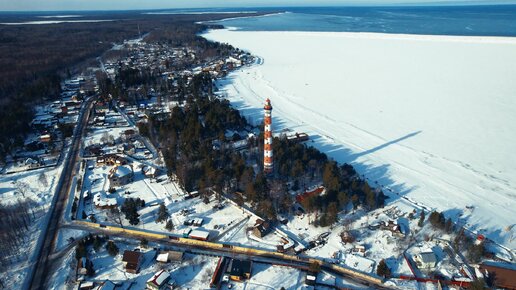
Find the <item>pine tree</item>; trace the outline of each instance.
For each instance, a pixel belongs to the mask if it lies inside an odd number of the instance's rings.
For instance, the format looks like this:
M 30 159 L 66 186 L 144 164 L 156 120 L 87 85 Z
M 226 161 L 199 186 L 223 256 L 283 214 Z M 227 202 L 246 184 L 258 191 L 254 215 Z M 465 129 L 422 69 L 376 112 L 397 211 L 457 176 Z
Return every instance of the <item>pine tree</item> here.
M 172 219 L 169 219 L 166 224 L 165 227 L 168 231 L 172 231 L 174 229 L 174 225 L 173 224 Z
M 139 203 L 139 201 L 135 201 L 134 199 L 130 198 L 127 199 L 126 198 L 121 208 L 121 212 L 124 213 L 125 217 L 129 222 L 132 225 L 137 225 L 139 222 L 139 215 L 137 211 Z
M 103 239 L 98 236 L 95 236 L 93 242 L 93 248 L 98 252 L 101 247 L 103 243 Z
M 487 287 L 486 283 L 484 279 L 477 279 L 473 281 L 472 281 L 470 285 L 469 289 L 476 290 L 480 290 L 487 289 Z
M 160 223 L 167 220 L 170 216 L 170 215 L 166 206 L 162 203 L 161 203 L 158 210 L 158 214 L 156 219 L 156 223 Z
M 354 194 L 351 196 L 351 200 L 353 204 L 354 209 L 357 209 L 359 204 L 359 196 L 357 194 Z
M 338 209 L 337 204 L 336 202 L 331 202 L 328 207 L 327 211 L 327 215 L 326 220 L 327 225 L 331 225 L 337 222 Z
M 451 233 L 453 229 L 453 224 L 451 218 L 450 218 L 446 220 L 445 226 L 445 230 L 447 233 Z
M 41 184 L 42 185 L 45 187 L 49 186 L 48 185 L 48 182 L 46 176 L 44 172 L 41 172 L 41 173 L 38 178 L 38 180 Z
M 320 264 L 316 262 L 312 262 L 314 263 L 310 263 L 309 267 L 309 271 L 313 273 L 318 273 L 321 269 Z
M 424 222 L 425 218 L 425 214 L 423 210 L 422 209 L 418 223 L 419 228 L 420 227 L 423 227 Z
M 106 248 L 108 252 L 108 254 L 112 256 L 116 256 L 118 254 L 119 250 L 115 243 L 112 241 L 108 241 L 107 245 L 106 243 Z
M 85 244 L 84 241 L 81 240 L 78 244 L 76 248 L 76 251 L 75 256 L 77 260 L 80 260 L 80 258 L 88 256 L 87 255 L 87 249 Z
M 93 268 L 93 263 L 89 260 L 88 259 L 86 266 L 87 274 L 89 277 L 93 277 L 95 273 L 94 266 Z
M 343 207 L 347 205 L 349 201 L 349 198 L 346 192 L 342 191 L 340 192 L 339 192 L 337 197 L 339 202 L 340 207 Z
M 379 263 L 377 267 L 377 275 L 384 277 L 388 277 L 391 275 L 391 271 L 387 265 L 384 259 L 382 259 Z

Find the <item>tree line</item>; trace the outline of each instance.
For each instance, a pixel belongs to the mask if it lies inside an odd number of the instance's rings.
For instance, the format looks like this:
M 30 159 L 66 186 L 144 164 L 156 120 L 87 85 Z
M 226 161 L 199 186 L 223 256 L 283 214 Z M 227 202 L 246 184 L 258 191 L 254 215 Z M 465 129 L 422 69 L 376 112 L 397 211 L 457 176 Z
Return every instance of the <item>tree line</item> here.
M 199 21 L 217 20 L 227 17 L 237 17 L 242 15 L 208 15 L 147 15 L 131 12 L 122 13 L 101 14 L 90 13 L 87 18 L 96 19 L 109 19 L 114 21 L 90 23 L 69 23 L 42 25 L 1 25 L 0 34 L 0 91 L 0 161 L 4 160 L 14 149 L 23 145 L 23 139 L 30 130 L 29 124 L 34 116 L 33 106 L 43 101 L 59 98 L 61 80 L 76 72 L 79 63 L 93 59 L 111 48 L 114 43 L 119 43 L 125 40 L 138 37 L 139 33 L 146 34 L 149 41 L 167 41 L 179 46 L 191 46 L 199 49 L 203 58 L 216 54 L 217 47 L 197 35 L 209 26 L 195 23 Z M 0 15 L 0 22 L 35 20 L 33 15 L 6 15 Z

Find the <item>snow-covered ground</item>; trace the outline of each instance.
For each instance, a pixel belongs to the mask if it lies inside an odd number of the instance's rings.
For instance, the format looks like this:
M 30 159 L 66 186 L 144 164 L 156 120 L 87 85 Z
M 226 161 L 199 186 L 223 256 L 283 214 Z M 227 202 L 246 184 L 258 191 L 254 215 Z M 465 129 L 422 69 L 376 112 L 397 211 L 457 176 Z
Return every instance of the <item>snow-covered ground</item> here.
M 162 264 L 155 261 L 156 251 L 152 248 L 161 246 L 157 244 L 152 244 L 146 249 L 140 247 L 137 240 L 125 240 L 115 239 L 114 241 L 120 250 L 117 256 L 110 256 L 103 245 L 97 252 L 89 246 L 88 257 L 92 261 L 95 271 L 95 277 L 86 277 L 86 281 L 93 281 L 98 285 L 107 279 L 118 284 L 121 289 L 144 289 L 146 281 L 154 274 L 162 269 L 168 271 L 176 285 L 181 289 L 208 289 L 212 277 L 218 261 L 219 257 L 185 254 L 182 262 Z M 236 282 L 222 283 L 221 289 L 228 289 L 230 283 L 232 289 L 279 289 L 283 287 L 287 289 L 313 289 L 304 284 L 306 272 L 298 269 L 287 267 L 254 262 L 252 268 L 251 278 L 242 282 Z M 71 289 L 75 266 L 73 255 L 74 251 L 70 251 L 66 258 L 66 263 L 60 272 L 53 275 L 52 281 L 53 289 Z M 122 260 L 124 250 L 134 250 L 136 249 L 144 253 L 140 271 L 136 274 L 127 273 L 124 268 Z M 324 272 L 318 274 L 318 283 L 322 283 L 342 287 L 353 287 L 353 289 L 362 289 L 359 285 L 353 284 Z M 316 289 L 333 289 L 322 287 Z
M 139 242 L 134 240 L 125 240 L 115 239 L 114 241 L 119 249 L 119 253 L 115 256 L 110 256 L 106 250 L 104 244 L 97 253 L 93 248 L 89 247 L 89 252 L 88 257 L 92 262 L 95 270 L 95 274 L 93 278 L 86 277 L 86 281 L 91 281 L 98 285 L 106 280 L 109 280 L 119 285 L 118 289 L 145 289 L 147 280 L 163 268 L 170 273 L 173 281 L 183 289 L 203 289 L 208 288 L 211 277 L 218 261 L 218 257 L 213 257 L 185 254 L 182 263 L 172 263 L 162 264 L 155 261 L 156 251 L 150 247 L 145 249 L 138 246 Z M 53 275 L 52 280 L 52 289 L 75 289 L 70 282 L 75 274 L 76 261 L 73 255 L 74 251 L 71 251 L 71 255 L 66 260 L 66 264 L 60 272 Z M 134 274 L 126 272 L 122 260 L 123 254 L 125 250 L 135 250 L 136 248 L 144 254 L 139 273 Z
M 80 240 L 80 239 L 88 234 L 88 232 L 80 230 L 61 228 L 58 232 L 57 240 L 56 245 L 56 251 L 60 251 L 61 250 L 72 243 L 72 242 L 76 240 Z
M 6 271 L 2 273 L 2 281 L 6 289 L 14 289 L 16 285 L 22 285 L 27 273 L 28 267 L 28 262 L 32 260 L 35 248 L 40 234 L 46 220 L 46 215 L 51 204 L 62 168 L 62 166 L 53 167 L 4 175 L 0 175 L 0 198 L 3 205 L 15 204 L 25 200 L 29 201 L 32 207 L 31 214 L 33 219 L 17 253 L 13 253 L 12 259 L 12 264 Z
M 110 186 L 108 178 L 109 170 L 113 167 L 107 165 L 95 166 L 95 161 L 90 159 L 84 178 L 83 194 L 88 190 L 90 198 L 100 193 L 102 199 L 116 201 L 120 207 L 125 198 L 139 198 L 145 200 L 146 206 L 139 210 L 140 222 L 136 228 L 158 232 L 170 232 L 165 229 L 165 223 L 155 223 L 160 202 L 165 204 L 171 217 L 174 227 L 173 233 L 181 234 L 184 229 L 194 227 L 184 225 L 184 221 L 196 218 L 203 218 L 203 223 L 200 228 L 211 232 L 212 238 L 228 230 L 231 226 L 240 222 L 249 215 L 228 202 L 222 202 L 222 208 L 218 209 L 213 206 L 219 204 L 214 195 L 210 198 L 210 202 L 206 204 L 199 198 L 184 199 L 187 193 L 181 189 L 179 185 L 164 176 L 159 177 L 159 181 L 145 177 L 141 171 L 142 164 L 136 161 L 132 162 L 134 170 L 134 177 L 132 182 L 116 188 L 116 192 L 112 193 L 107 192 Z M 110 215 L 109 209 L 101 209 L 94 206 L 92 198 L 84 201 L 84 208 L 86 215 L 94 214 L 98 222 L 116 224 L 114 217 Z M 122 215 L 123 226 L 130 226 L 128 222 Z M 181 210 L 189 210 L 184 215 Z
M 308 133 L 314 141 L 313 145 L 325 152 L 338 161 L 353 164 L 357 170 L 373 182 L 385 187 L 387 193 L 393 192 L 391 203 L 403 196 L 432 209 L 444 211 L 445 215 L 463 223 L 512 249 L 516 246 L 514 223 L 516 219 L 516 155 L 511 153 L 516 140 L 516 82 L 512 79 L 516 72 L 516 38 L 391 35 L 366 33 L 250 32 L 223 30 L 213 30 L 203 36 L 211 40 L 229 43 L 260 57 L 260 64 L 234 72 L 218 83 L 222 93 L 254 123 L 261 122 L 264 98 L 271 98 L 273 108 L 273 129 L 277 131 L 287 128 L 295 131 Z
M 237 282 L 230 282 L 233 289 L 257 289 L 264 290 L 285 288 L 286 289 L 303 289 L 305 277 L 305 272 L 298 269 L 259 263 L 253 263 L 252 268 L 251 278 L 241 283 Z M 223 284 L 222 289 L 228 289 L 229 284 Z

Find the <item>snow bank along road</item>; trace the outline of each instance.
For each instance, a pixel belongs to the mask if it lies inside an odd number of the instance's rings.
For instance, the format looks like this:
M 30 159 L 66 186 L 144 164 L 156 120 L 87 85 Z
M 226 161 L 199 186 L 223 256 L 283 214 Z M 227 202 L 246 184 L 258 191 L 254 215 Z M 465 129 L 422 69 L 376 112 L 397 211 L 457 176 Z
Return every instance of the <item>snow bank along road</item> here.
M 512 249 L 516 246 L 516 227 L 512 227 L 516 220 L 516 156 L 513 152 L 516 136 L 516 38 L 392 35 L 364 33 L 280 32 L 253 32 L 222 30 L 213 30 L 204 35 L 208 39 L 232 44 L 263 59 L 263 64 L 239 70 L 220 82 L 222 93 L 253 122 L 260 123 L 264 99 L 270 97 L 273 104 L 273 129 L 277 132 L 285 128 L 308 133 L 314 137 L 314 145 L 338 161 L 352 163 L 361 174 L 400 195 L 440 211 Z

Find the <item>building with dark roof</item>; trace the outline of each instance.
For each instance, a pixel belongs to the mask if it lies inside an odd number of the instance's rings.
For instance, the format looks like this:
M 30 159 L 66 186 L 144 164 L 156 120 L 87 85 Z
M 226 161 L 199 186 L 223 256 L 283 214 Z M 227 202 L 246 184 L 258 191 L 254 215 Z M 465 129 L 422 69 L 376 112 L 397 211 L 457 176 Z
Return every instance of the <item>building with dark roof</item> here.
M 514 269 L 507 268 L 489 264 L 484 263 L 479 265 L 479 267 L 482 272 L 487 271 L 489 274 L 489 278 L 492 279 L 494 287 L 508 289 L 516 289 L 516 270 Z
M 138 273 L 140 269 L 140 265 L 141 265 L 143 259 L 143 255 L 141 252 L 125 250 L 123 255 L 123 259 L 122 259 L 126 272 L 133 273 Z
M 259 219 L 258 219 L 255 224 L 252 230 L 254 236 L 261 238 L 265 236 L 271 231 L 271 227 L 269 222 Z
M 250 279 L 251 275 L 252 267 L 252 261 L 247 261 L 232 259 L 229 263 L 226 271 L 229 275 L 229 277 L 231 280 L 240 282 L 246 279 Z

